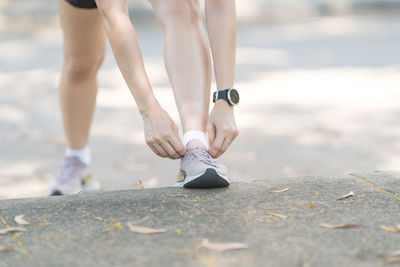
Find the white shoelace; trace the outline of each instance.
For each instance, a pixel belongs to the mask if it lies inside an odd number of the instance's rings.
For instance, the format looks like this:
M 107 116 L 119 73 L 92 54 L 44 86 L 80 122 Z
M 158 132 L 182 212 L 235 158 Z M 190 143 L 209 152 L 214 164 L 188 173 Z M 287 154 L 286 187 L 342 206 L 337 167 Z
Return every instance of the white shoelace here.
M 216 167 L 218 166 L 216 160 L 212 158 L 209 154 L 205 149 L 197 148 L 191 148 L 193 149 L 188 149 L 185 155 L 185 157 L 189 160 L 197 160 L 202 162 L 206 164 L 211 166 Z

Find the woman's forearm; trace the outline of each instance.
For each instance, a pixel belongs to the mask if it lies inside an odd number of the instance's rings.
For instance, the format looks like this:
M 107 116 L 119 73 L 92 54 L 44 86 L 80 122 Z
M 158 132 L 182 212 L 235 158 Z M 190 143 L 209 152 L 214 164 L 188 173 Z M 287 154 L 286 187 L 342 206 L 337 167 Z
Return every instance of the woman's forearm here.
M 213 58 L 216 80 L 218 89 L 224 89 L 234 87 L 235 64 L 236 46 L 236 17 L 235 0 L 205 0 L 205 10 L 208 32 Z
M 127 10 L 118 11 L 118 7 L 113 9 L 107 7 L 108 1 L 99 0 L 98 2 L 100 11 L 102 13 L 104 25 L 117 63 L 122 74 L 133 96 L 142 115 L 145 115 L 150 108 L 158 103 L 155 98 L 145 70 L 142 56 L 137 38 L 136 33 L 128 15 Z M 103 10 L 102 8 L 102 4 L 106 6 Z M 115 3 L 119 0 L 111 0 Z M 101 2 L 107 2 L 106 4 Z

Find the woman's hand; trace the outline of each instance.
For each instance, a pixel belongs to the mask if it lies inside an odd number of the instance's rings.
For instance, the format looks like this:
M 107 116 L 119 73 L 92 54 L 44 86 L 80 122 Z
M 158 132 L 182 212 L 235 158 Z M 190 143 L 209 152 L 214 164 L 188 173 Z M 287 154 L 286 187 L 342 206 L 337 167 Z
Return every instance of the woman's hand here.
M 233 107 L 228 104 L 225 100 L 217 100 L 210 114 L 207 129 L 208 134 L 209 138 L 210 146 L 209 152 L 212 157 L 217 158 L 223 154 L 231 144 L 235 138 L 240 134 L 236 126 L 234 115 Z
M 182 143 L 180 139 L 177 126 L 175 124 L 168 114 L 158 105 L 154 105 L 151 109 L 142 114 L 144 125 L 145 139 L 147 144 L 154 153 L 161 157 L 173 159 L 178 159 L 184 156 L 186 152 L 186 147 Z

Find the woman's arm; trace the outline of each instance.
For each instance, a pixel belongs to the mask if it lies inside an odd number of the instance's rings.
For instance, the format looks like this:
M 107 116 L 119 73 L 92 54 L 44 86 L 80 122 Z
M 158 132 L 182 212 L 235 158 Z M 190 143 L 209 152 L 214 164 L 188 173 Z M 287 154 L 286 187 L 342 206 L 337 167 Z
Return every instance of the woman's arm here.
M 234 86 L 235 65 L 236 45 L 236 17 L 235 0 L 205 0 L 205 9 L 208 32 L 212 52 L 217 88 L 219 90 L 230 88 Z M 207 129 L 210 140 L 210 154 L 214 157 L 218 157 L 224 153 L 239 133 L 236 126 L 233 107 L 223 100 L 217 100 L 210 114 Z
M 179 137 L 178 130 L 175 124 L 169 116 L 161 107 L 155 97 L 148 79 L 145 69 L 135 30 L 129 18 L 126 0 L 96 0 L 100 12 L 102 16 L 106 32 L 110 41 L 116 61 L 123 76 L 136 102 L 144 121 L 146 142 L 149 146 L 157 155 L 176 159 L 184 155 L 186 151 Z

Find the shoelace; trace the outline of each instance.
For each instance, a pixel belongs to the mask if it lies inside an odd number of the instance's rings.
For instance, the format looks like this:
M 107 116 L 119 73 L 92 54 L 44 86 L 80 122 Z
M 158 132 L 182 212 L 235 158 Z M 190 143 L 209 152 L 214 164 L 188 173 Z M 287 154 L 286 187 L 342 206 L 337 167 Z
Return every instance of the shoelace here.
M 212 158 L 206 150 L 198 148 L 194 148 L 192 149 L 188 149 L 185 155 L 185 157 L 189 160 L 198 160 L 208 165 L 210 165 L 214 167 L 218 167 L 217 164 L 216 160 Z
M 82 163 L 76 158 L 75 157 L 71 157 L 66 159 L 61 169 L 61 170 L 55 179 L 57 182 L 61 183 L 65 183 L 69 178 L 74 176 L 74 172 L 76 172 L 76 170 L 82 167 Z

